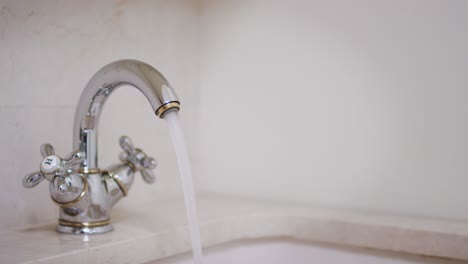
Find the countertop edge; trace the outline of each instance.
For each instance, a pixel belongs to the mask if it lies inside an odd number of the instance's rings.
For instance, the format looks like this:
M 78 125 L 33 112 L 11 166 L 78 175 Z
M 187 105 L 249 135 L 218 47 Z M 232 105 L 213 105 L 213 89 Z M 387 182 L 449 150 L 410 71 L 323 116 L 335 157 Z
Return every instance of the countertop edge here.
M 235 241 L 250 239 L 286 238 L 309 242 L 317 242 L 356 247 L 459 260 L 468 260 L 468 223 L 459 221 L 429 220 L 422 218 L 397 217 L 393 216 L 383 217 L 378 215 L 352 211 L 344 211 L 314 208 L 302 205 L 296 206 L 274 202 L 252 202 L 246 211 L 240 202 L 218 199 L 214 201 L 201 201 L 202 216 L 207 210 L 218 211 L 215 217 L 209 215 L 200 218 L 201 235 L 204 247 L 211 247 Z M 137 263 L 154 261 L 191 251 L 187 225 L 183 224 L 168 226 L 151 231 L 144 231 L 144 225 L 138 232 L 134 231 L 133 226 L 123 221 L 114 225 L 124 239 L 108 241 L 70 251 L 35 259 L 24 263 L 64 263 L 102 262 Z M 238 203 L 230 208 L 229 203 Z M 136 235 L 122 236 L 127 233 Z

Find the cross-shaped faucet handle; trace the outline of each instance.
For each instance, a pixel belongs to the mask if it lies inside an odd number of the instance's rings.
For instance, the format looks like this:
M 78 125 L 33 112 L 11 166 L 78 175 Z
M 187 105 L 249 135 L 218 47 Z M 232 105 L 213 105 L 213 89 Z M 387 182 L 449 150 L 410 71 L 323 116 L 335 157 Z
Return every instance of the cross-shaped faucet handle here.
M 129 164 L 132 169 L 136 171 L 140 171 L 143 178 L 145 182 L 150 183 L 155 183 L 155 177 L 152 171 L 156 166 L 157 164 L 155 159 L 146 155 L 141 149 L 135 148 L 130 138 L 126 136 L 122 136 L 119 141 L 120 145 L 124 151 L 120 155 L 120 160 L 125 163 Z
M 83 161 L 85 157 L 85 153 L 78 150 L 71 153 L 63 158 L 63 159 L 56 155 L 53 147 L 50 144 L 46 143 L 41 145 L 40 152 L 43 159 L 40 165 L 40 171 L 29 174 L 24 177 L 22 183 L 25 188 L 30 188 L 34 187 L 42 181 L 42 180 L 46 179 L 51 182 L 55 176 L 59 176 L 64 177 L 68 175 L 76 165 L 78 165 Z

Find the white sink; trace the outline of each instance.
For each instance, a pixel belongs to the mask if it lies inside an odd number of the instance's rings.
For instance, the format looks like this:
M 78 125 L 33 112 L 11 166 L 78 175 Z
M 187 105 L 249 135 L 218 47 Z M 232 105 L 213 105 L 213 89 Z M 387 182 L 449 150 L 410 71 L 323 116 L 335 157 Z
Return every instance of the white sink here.
M 306 243 L 302 243 L 290 240 L 281 240 L 263 240 L 240 242 L 232 243 L 204 250 L 204 264 L 240 264 L 238 263 L 259 264 L 263 263 L 270 264 L 299 264 L 304 263 L 331 264 L 340 263 L 348 264 L 352 263 L 361 264 L 405 264 L 428 263 L 448 264 L 461 263 L 457 261 L 410 255 L 385 252 L 367 249 L 363 249 Z M 193 264 L 191 253 L 182 255 L 158 261 L 151 262 L 157 264 Z

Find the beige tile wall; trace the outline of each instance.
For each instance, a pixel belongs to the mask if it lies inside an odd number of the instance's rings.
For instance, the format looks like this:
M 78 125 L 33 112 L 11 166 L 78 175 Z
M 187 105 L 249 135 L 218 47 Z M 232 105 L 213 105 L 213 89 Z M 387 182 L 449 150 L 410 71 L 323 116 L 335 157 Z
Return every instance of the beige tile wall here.
M 119 59 L 130 58 L 144 61 L 152 65 L 164 74 L 176 89 L 183 103 L 181 117 L 188 135 L 192 156 L 196 157 L 197 142 L 198 80 L 198 51 L 197 3 L 192 1 L 0 1 L 0 119 L 1 123 L 0 150 L 0 160 L 2 180 L 0 196 L 0 226 L 6 227 L 37 223 L 57 218 L 57 209 L 48 196 L 48 186 L 45 182 L 33 189 L 25 189 L 20 185 L 24 174 L 37 170 L 40 161 L 39 146 L 45 142 L 52 143 L 58 154 L 64 155 L 71 151 L 72 129 L 74 109 L 82 90 L 87 82 L 96 71 L 106 64 Z M 137 91 L 124 86 L 111 97 L 103 112 L 100 126 L 100 166 L 104 167 L 118 160 L 118 137 L 123 134 L 129 135 L 135 143 L 157 158 L 160 166 L 157 170 L 158 182 L 151 186 L 144 184 L 138 177 L 127 199 L 116 207 L 123 209 L 130 206 L 137 206 L 144 200 L 150 200 L 155 193 L 181 194 L 174 155 L 165 124 L 160 120 L 156 120 L 144 96 Z

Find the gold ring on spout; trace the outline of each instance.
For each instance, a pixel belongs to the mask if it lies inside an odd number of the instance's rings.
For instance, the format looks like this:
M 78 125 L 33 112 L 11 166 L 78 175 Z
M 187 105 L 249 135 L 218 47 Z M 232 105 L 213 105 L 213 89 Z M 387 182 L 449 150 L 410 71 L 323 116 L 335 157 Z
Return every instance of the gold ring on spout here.
M 86 178 L 83 177 L 84 184 L 83 189 L 79 196 L 78 196 L 73 200 L 69 202 L 62 202 L 55 200 L 52 196 L 51 198 L 53 201 L 55 203 L 62 208 L 71 206 L 77 203 L 83 198 L 87 191 L 88 187 L 88 183 L 86 179 Z
M 162 118 L 163 114 L 167 111 L 171 109 L 175 109 L 179 110 L 180 108 L 180 103 L 177 101 L 174 101 L 167 103 L 159 107 L 155 112 L 158 117 Z

